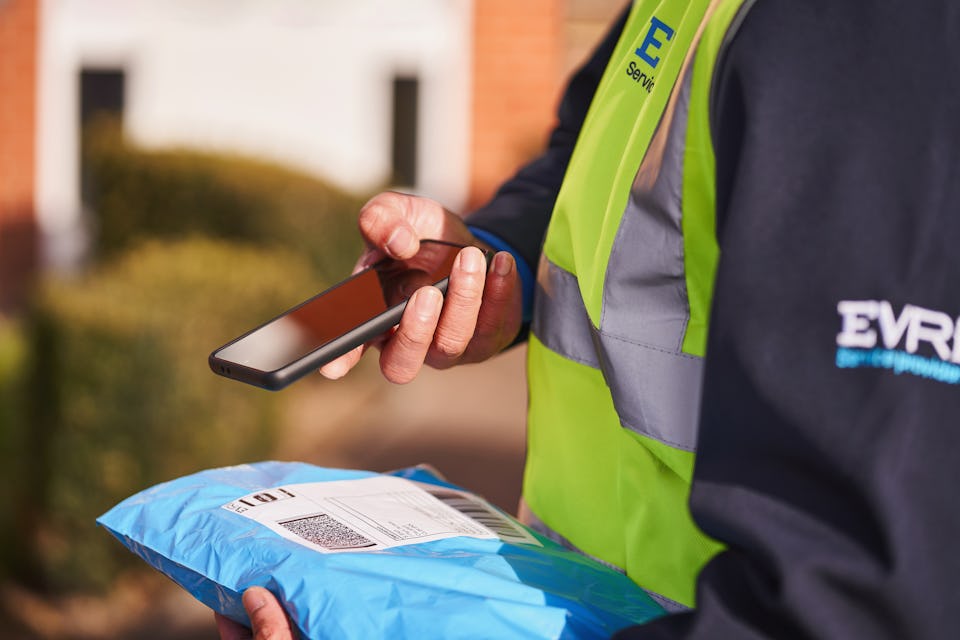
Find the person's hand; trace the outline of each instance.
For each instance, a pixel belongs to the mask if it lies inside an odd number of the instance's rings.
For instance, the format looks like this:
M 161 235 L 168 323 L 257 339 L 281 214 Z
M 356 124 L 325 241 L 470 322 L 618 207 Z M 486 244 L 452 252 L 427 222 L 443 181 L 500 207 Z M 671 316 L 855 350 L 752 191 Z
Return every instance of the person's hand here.
M 294 636 L 289 621 L 277 599 L 267 590 L 261 587 L 251 587 L 242 595 L 242 603 L 251 621 L 252 629 L 246 627 L 236 622 L 219 614 L 215 614 L 216 625 L 221 640 L 293 640 Z
M 521 326 L 521 288 L 514 258 L 507 252 L 496 253 L 488 274 L 482 251 L 474 246 L 462 250 L 454 261 L 446 296 L 433 286 L 422 287 L 412 295 L 397 329 L 375 343 L 381 350 L 380 367 L 385 378 L 397 384 L 412 381 L 424 364 L 441 369 L 459 364 L 482 361 L 499 352 L 513 341 Z M 460 217 L 430 199 L 391 192 L 377 195 L 361 209 L 358 223 L 366 247 L 357 264 L 355 271 L 368 267 L 384 257 L 407 259 L 418 253 L 421 239 L 439 239 L 461 244 L 480 245 Z M 359 361 L 365 347 L 361 347 L 321 367 L 320 373 L 331 379 L 342 377 Z

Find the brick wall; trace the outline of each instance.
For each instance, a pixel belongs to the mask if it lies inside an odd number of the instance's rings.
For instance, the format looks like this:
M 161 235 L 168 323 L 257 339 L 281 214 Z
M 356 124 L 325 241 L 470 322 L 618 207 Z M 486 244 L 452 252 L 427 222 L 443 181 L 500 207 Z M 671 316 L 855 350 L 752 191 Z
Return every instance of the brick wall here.
M 554 112 L 563 77 L 564 56 L 563 43 L 563 21 L 565 0 L 474 0 L 474 23 L 471 152 L 469 207 L 476 206 L 491 196 L 498 185 L 543 146 L 554 119 Z
M 568 75 L 583 62 L 600 40 L 614 19 L 627 6 L 627 0 L 474 0 L 473 101 L 469 206 L 473 208 L 491 197 L 499 184 L 542 148 L 555 119 L 556 105 Z
M 0 311 L 10 311 L 22 303 L 27 281 L 36 263 L 36 228 L 34 210 L 36 114 L 36 73 L 38 0 L 0 0 Z
M 628 4 L 627 0 L 566 0 L 565 41 L 565 67 L 568 72 L 582 64 L 604 36 L 612 23 Z

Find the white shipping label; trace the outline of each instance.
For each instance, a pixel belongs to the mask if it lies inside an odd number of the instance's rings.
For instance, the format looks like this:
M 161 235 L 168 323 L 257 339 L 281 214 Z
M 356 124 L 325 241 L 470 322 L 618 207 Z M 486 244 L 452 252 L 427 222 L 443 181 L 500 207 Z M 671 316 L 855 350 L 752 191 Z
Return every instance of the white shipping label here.
M 253 493 L 226 504 L 223 508 L 250 518 L 268 527 L 280 536 L 325 553 L 374 550 L 459 536 L 493 539 L 499 536 L 481 522 L 494 525 L 501 538 L 507 540 L 505 533 L 513 536 L 512 542 L 539 544 L 529 533 L 471 494 L 388 476 L 377 476 L 363 479 L 286 485 Z M 465 515 L 471 512 L 451 503 L 451 499 L 469 502 L 474 511 L 481 509 L 486 520 Z

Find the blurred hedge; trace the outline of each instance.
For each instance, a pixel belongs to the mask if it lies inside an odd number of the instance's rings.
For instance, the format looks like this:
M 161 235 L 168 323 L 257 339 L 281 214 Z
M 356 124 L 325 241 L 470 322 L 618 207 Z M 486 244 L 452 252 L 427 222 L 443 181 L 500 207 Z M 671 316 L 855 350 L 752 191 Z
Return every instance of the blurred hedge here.
M 30 314 L 18 323 L 0 320 L 0 503 L 9 507 L 0 511 L 0 574 L 11 573 L 21 581 L 57 590 L 107 587 L 123 566 L 141 564 L 93 523 L 111 505 L 150 485 L 203 468 L 270 457 L 274 431 L 281 425 L 282 397 L 213 375 L 205 361 L 212 348 L 325 287 L 349 270 L 361 247 L 354 220 L 364 197 L 345 193 L 305 174 L 251 159 L 182 150 L 149 152 L 126 143 L 115 122 L 100 119 L 83 134 L 83 199 L 94 223 L 93 270 L 72 279 L 43 277 Z
M 105 586 L 134 557 L 94 524 L 95 518 L 118 501 L 147 486 L 203 468 L 268 458 L 281 397 L 211 374 L 205 360 L 208 353 L 228 339 L 321 288 L 308 261 L 286 252 L 205 239 L 193 239 L 172 243 L 152 242 L 76 280 L 48 279 L 40 291 L 33 320 L 28 419 L 18 424 L 36 444 L 26 449 L 29 477 L 21 485 L 18 500 L 26 506 L 32 531 L 24 531 L 34 581 L 56 590 Z
M 28 447 L 27 434 L 20 426 L 24 424 L 25 410 L 24 396 L 25 388 L 24 370 L 27 352 L 26 343 L 20 323 L 0 317 L 0 506 L 0 563 L 0 577 L 7 573 L 27 570 L 23 563 L 24 553 L 25 527 L 21 489 L 26 481 L 25 475 L 24 454 Z
M 354 220 L 364 197 L 347 194 L 307 175 L 251 159 L 187 151 L 146 151 L 125 143 L 115 122 L 100 120 L 83 132 L 84 201 L 95 223 L 92 269 L 74 278 L 42 277 L 31 312 L 20 323 L 0 322 L 0 499 L 9 509 L 0 511 L 0 574 L 9 573 L 21 581 L 59 591 L 107 587 L 123 566 L 142 566 L 93 521 L 116 502 L 147 486 L 197 470 L 270 457 L 273 434 L 280 427 L 283 397 L 213 375 L 205 361 L 211 349 L 325 287 L 349 270 L 361 247 Z
M 184 150 L 146 151 L 126 143 L 115 120 L 100 118 L 88 125 L 83 134 L 84 200 L 95 215 L 95 255 L 102 260 L 147 238 L 172 238 L 196 234 L 284 247 L 287 251 L 308 256 L 321 274 L 339 273 L 359 255 L 360 242 L 356 227 L 356 214 L 367 197 L 346 193 L 322 181 L 280 166 L 243 157 Z

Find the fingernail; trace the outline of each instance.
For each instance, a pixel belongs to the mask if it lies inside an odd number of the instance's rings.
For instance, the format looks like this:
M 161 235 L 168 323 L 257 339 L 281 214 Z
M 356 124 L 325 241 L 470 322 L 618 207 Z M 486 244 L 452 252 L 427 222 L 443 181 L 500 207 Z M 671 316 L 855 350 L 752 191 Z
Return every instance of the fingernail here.
M 414 311 L 420 319 L 425 321 L 431 320 L 436 313 L 437 306 L 443 301 L 440 292 L 436 289 L 432 287 L 424 287 L 417 291 L 413 299 Z
M 345 376 L 347 372 L 346 364 L 336 360 L 320 368 L 321 375 L 331 380 L 337 380 Z
M 468 247 L 460 252 L 459 256 L 460 264 L 460 268 L 467 273 L 479 273 L 484 267 L 484 258 L 482 252 L 478 249 L 472 247 Z
M 514 261 L 510 254 L 505 252 L 500 252 L 495 255 L 493 262 L 492 269 L 497 276 L 504 277 L 508 275 L 513 271 Z
M 386 247 L 392 256 L 396 258 L 407 256 L 411 253 L 410 249 L 414 241 L 414 237 L 411 231 L 406 226 L 401 226 L 396 228 L 387 240 Z

